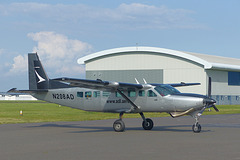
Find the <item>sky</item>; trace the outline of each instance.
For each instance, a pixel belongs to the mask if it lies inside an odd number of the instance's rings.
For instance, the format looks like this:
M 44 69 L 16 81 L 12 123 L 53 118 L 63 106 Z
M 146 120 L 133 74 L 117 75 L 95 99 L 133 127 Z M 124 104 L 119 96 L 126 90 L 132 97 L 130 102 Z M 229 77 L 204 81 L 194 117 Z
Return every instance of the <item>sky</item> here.
M 106 0 L 37 0 L 33 1 L 25 0 L 0 0 L 0 91 L 4 92 L 12 88 L 24 89 L 28 89 L 27 54 L 37 52 L 44 66 L 47 73 L 50 78 L 64 77 L 79 78 L 85 78 L 85 70 L 83 65 L 77 64 L 77 59 L 86 55 L 100 51 L 119 47 L 140 46 L 158 47 L 176 50 L 228 57 L 236 58 L 240 59 L 240 12 L 239 8 L 240 4 L 239 0 L 176 0 L 116 0 L 112 1 Z

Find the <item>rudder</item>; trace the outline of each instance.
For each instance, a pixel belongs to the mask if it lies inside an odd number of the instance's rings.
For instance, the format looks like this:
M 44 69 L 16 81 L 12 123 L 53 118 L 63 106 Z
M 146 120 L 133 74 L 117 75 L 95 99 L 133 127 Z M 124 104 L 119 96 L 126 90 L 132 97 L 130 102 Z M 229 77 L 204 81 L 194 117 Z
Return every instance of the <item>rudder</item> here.
M 48 89 L 49 87 L 49 79 L 45 71 L 37 54 L 38 53 L 29 53 L 28 56 L 28 60 L 29 78 L 29 89 L 31 90 L 44 89 Z

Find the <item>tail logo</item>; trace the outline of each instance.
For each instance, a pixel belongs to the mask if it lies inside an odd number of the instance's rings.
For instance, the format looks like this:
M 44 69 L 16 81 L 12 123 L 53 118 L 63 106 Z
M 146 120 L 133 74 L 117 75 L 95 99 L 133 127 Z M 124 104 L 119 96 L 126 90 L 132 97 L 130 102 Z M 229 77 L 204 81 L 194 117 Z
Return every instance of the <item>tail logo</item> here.
M 46 81 L 46 80 L 39 75 L 35 69 L 35 72 L 39 80 L 37 83 L 40 83 Z

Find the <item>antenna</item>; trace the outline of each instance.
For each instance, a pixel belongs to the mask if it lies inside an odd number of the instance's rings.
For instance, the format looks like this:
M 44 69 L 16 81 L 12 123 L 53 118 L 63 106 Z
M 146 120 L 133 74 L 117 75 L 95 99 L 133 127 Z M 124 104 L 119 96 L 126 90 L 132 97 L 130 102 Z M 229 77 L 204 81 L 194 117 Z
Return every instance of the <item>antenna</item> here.
M 136 78 L 135 79 L 136 83 L 139 84 L 140 84 Z
M 143 78 L 144 83 L 147 84 L 146 80 Z

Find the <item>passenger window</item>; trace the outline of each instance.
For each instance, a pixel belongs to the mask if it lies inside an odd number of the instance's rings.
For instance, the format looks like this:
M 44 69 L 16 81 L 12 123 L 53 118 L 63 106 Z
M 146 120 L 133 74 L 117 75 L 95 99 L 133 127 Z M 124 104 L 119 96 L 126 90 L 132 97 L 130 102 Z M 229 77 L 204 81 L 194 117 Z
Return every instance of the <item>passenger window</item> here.
M 100 91 L 94 91 L 93 93 L 93 97 L 100 97 Z
M 120 93 L 116 92 L 115 91 L 115 96 L 118 97 L 122 97 Z
M 128 97 L 135 97 L 136 95 L 136 91 L 132 90 L 129 90 L 128 93 Z
M 142 97 L 146 96 L 145 95 L 145 91 L 143 90 L 139 90 L 139 91 L 138 95 Z
M 88 98 L 92 97 L 92 92 L 90 91 L 86 92 L 85 93 L 85 97 Z
M 82 99 L 83 95 L 83 92 L 77 92 L 77 97 L 81 97 Z
M 103 92 L 102 96 L 105 97 L 109 97 L 111 93 L 112 92 Z
M 148 97 L 156 97 L 157 95 L 151 90 L 149 90 L 148 93 Z

